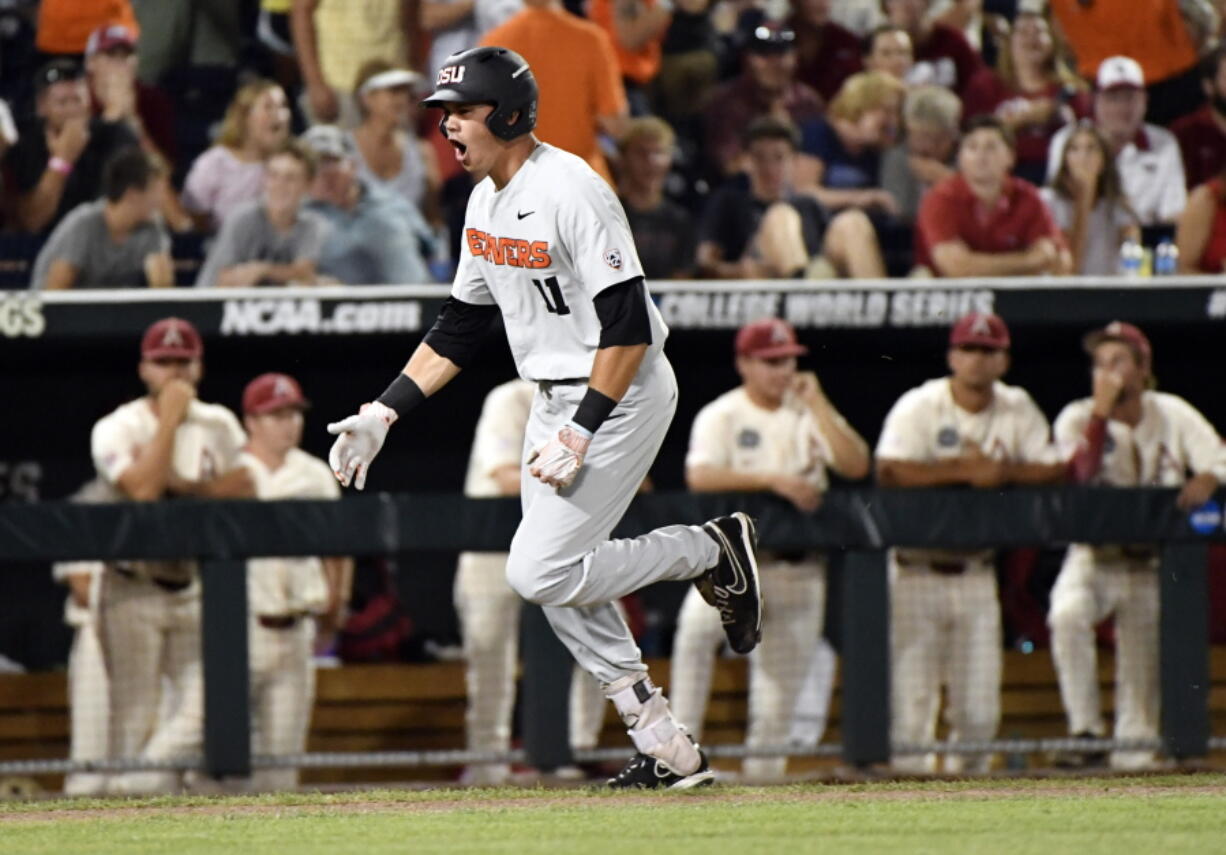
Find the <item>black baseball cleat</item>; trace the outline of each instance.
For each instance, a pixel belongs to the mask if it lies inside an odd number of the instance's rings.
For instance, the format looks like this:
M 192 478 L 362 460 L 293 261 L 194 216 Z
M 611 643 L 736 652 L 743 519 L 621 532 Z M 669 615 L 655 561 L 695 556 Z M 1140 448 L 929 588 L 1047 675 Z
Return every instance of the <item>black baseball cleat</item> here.
M 612 789 L 676 789 L 681 790 L 712 785 L 716 774 L 710 767 L 706 754 L 699 748 L 699 753 L 701 760 L 699 768 L 693 773 L 686 775 L 676 772 L 662 761 L 642 753 L 636 753 L 619 773 L 607 781 L 607 786 Z
M 750 652 L 760 641 L 763 605 L 755 550 L 757 538 L 753 520 L 742 511 L 718 518 L 704 524 L 703 529 L 717 544 L 720 554 L 717 564 L 692 581 L 707 603 L 718 609 L 725 633 L 733 650 L 742 654 Z

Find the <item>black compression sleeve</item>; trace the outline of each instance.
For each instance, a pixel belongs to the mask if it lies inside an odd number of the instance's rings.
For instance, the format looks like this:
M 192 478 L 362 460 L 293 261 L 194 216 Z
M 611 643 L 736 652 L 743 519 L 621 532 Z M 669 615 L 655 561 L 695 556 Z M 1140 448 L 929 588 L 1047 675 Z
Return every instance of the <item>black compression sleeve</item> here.
M 594 434 L 616 406 L 617 402 L 595 389 L 589 387 L 572 418 L 573 422 L 589 432 Z
M 601 334 L 597 348 L 652 344 L 651 328 L 642 276 L 630 280 L 610 286 L 595 296 L 594 305 L 601 324 Z
M 433 326 L 423 339 L 435 352 L 463 368 L 468 366 L 499 310 L 496 305 L 479 305 L 467 303 L 449 296 L 445 301 Z
M 416 382 L 401 372 L 396 377 L 385 391 L 379 396 L 378 401 L 394 410 L 401 418 L 409 411 L 424 401 L 426 396 Z

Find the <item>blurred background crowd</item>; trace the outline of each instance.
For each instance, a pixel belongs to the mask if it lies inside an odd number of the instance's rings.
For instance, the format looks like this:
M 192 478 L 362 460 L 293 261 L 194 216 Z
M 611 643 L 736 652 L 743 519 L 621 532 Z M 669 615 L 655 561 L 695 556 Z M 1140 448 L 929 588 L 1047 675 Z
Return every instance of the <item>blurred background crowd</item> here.
M 1073 0 L 407 0 L 3 0 L 0 7 L 0 146 L 5 148 L 0 222 L 7 288 L 419 283 L 449 280 L 471 182 L 419 100 L 448 54 L 478 44 L 504 44 L 525 56 L 541 84 L 538 137 L 588 159 L 620 192 L 649 278 L 826 278 L 841 276 L 1218 273 L 1226 256 L 1221 170 L 1226 163 L 1226 80 L 1219 0 L 1146 0 L 1127 4 Z

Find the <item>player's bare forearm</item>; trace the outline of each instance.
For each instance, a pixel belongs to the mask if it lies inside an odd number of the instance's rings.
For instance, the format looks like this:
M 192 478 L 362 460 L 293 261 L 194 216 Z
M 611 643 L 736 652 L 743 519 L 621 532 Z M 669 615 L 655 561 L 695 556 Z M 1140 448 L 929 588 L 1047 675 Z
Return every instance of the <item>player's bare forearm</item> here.
M 117 486 L 126 497 L 134 501 L 155 501 L 161 498 L 166 491 L 171 471 L 175 432 L 178 425 L 164 419 L 159 425 L 152 440 L 143 448 L 132 464 L 117 478 Z
M 614 401 L 620 401 L 625 394 L 638 371 L 648 347 L 645 343 L 636 345 L 607 347 L 599 349 L 594 360 L 588 386 Z
M 871 457 L 869 445 L 822 394 L 817 403 L 811 409 L 819 426 L 829 445 L 832 456 L 831 465 L 836 472 L 843 477 L 856 480 L 867 477 L 870 471 Z
M 416 383 L 426 397 L 431 396 L 457 376 L 462 368 L 451 360 L 439 354 L 428 344 L 423 342 L 416 349 L 403 370 L 405 375 Z
M 769 475 L 736 471 L 725 467 L 710 465 L 687 466 L 685 471 L 687 486 L 693 492 L 758 492 L 771 490 Z
M 1008 482 L 1020 485 L 1043 485 L 1064 483 L 1067 479 L 1068 469 L 1066 464 L 1062 463 L 1049 464 L 1035 463 L 1013 463 L 1008 465 L 1006 476 Z
M 881 487 L 921 487 L 944 486 L 969 483 L 962 459 L 956 459 L 928 462 L 922 462 L 887 459 L 878 459 L 876 468 L 877 480 Z

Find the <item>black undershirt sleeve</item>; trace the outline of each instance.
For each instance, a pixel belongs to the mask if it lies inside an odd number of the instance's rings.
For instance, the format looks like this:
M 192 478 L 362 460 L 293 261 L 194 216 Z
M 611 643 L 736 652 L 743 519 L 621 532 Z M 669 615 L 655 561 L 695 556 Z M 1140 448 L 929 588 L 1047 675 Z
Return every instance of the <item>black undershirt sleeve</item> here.
M 641 276 L 607 287 L 594 297 L 594 305 L 601 324 L 601 333 L 598 345 L 600 349 L 617 346 L 629 346 L 652 343 L 651 325 L 647 307 L 643 278 Z
M 497 305 L 478 305 L 465 302 L 449 296 L 445 301 L 433 326 L 423 339 L 435 352 L 463 368 L 469 365 L 499 311 Z

